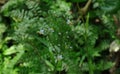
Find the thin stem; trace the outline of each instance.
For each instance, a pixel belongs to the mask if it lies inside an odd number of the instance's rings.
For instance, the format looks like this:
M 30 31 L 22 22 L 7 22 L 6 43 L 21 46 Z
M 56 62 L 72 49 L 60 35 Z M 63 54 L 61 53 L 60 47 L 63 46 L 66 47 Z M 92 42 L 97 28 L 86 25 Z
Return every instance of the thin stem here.
M 88 53 L 86 57 L 87 57 L 89 69 L 89 74 L 94 74 L 94 72 L 92 60 L 91 54 L 89 54 L 90 50 L 88 43 L 87 44 L 88 38 L 88 33 L 89 29 L 88 31 L 89 27 L 89 13 L 87 16 L 85 26 L 84 24 L 85 32 L 84 37 L 86 45 L 86 50 L 85 48 L 86 52 L 87 53 Z

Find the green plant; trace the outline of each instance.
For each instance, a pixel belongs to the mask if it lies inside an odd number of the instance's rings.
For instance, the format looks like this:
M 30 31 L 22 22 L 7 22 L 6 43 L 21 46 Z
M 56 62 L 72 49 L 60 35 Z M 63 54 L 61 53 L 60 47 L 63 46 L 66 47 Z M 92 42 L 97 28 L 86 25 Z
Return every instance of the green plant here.
M 109 46 L 112 41 L 116 39 L 115 32 L 116 28 L 114 24 L 113 13 L 117 13 L 115 12 L 110 12 L 114 10 L 118 12 L 119 6 L 119 0 L 113 2 L 113 0 L 109 3 L 105 3 L 109 0 L 103 0 L 101 1 L 97 0 L 93 0 L 88 8 L 88 9 L 85 15 L 78 14 L 79 11 L 77 6 L 73 4 L 77 3 L 78 5 L 82 4 L 86 4 L 87 0 L 65 1 L 67 0 L 56 0 L 52 1 L 46 0 L 19 0 L 13 1 L 15 0 L 10 0 L 2 7 L 0 15 L 1 15 L 0 20 L 1 21 L 0 26 L 0 74 L 34 74 L 38 73 L 43 74 L 102 74 L 104 70 L 108 70 L 115 64 L 108 58 L 109 56 Z M 77 20 L 78 16 L 82 16 L 82 18 L 78 19 Z M 71 10 L 72 7 L 74 7 L 74 10 Z M 108 9 L 106 11 L 106 7 L 107 5 Z

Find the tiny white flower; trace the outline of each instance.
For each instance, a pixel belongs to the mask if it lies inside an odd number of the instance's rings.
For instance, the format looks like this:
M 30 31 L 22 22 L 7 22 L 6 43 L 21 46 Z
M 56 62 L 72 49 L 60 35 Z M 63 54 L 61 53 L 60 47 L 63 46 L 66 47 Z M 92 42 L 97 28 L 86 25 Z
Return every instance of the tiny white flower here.
M 58 55 L 57 58 L 58 60 L 62 60 L 63 59 L 62 55 Z
M 72 23 L 71 22 L 68 18 L 66 23 L 68 24 Z
M 44 34 L 45 31 L 42 29 L 38 32 L 40 32 L 40 34 Z

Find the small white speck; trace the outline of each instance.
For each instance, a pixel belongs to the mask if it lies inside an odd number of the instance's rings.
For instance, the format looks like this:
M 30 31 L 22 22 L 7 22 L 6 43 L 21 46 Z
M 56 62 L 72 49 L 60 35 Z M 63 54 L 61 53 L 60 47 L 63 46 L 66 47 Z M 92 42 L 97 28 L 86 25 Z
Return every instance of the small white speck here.
M 60 31 L 58 34 L 61 35 Z
M 68 34 L 68 31 L 65 33 Z
M 62 55 L 58 55 L 57 58 L 59 60 L 63 59 Z
M 72 46 L 70 46 L 70 49 L 72 49 Z
M 72 23 L 71 22 L 68 18 L 66 23 L 68 24 Z
M 42 34 L 44 34 L 44 30 L 42 28 L 39 32 Z

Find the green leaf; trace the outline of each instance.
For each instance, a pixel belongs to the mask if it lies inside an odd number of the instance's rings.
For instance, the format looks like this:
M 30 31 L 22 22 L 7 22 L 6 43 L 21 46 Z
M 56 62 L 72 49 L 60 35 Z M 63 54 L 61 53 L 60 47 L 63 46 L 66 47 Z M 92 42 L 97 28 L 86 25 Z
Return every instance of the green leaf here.
M 8 16 L 9 15 L 9 11 L 13 8 L 15 8 L 17 5 L 19 8 L 20 4 L 24 3 L 24 0 L 9 0 L 3 7 L 2 5 L 1 12 L 3 12 L 5 16 Z
M 62 61 L 61 60 L 57 62 L 57 69 L 58 71 L 62 71 Z
M 91 55 L 93 57 L 97 57 L 101 56 L 99 53 L 99 51 L 93 51 Z
M 17 52 L 16 47 L 17 46 L 11 46 L 9 49 L 5 50 L 3 54 L 5 55 L 9 55 L 13 54 Z
M 117 11 L 120 7 L 120 5 L 119 7 L 120 1 L 118 0 L 114 1 L 116 0 L 104 0 L 101 4 L 100 2 L 101 9 L 105 12 L 111 12 L 109 13 L 113 12 L 112 13 Z
M 4 31 L 5 33 L 6 28 L 5 24 L 1 23 L 0 24 L 0 36 Z
M 55 70 L 54 69 L 54 65 L 50 62 L 47 60 L 45 60 L 46 65 L 50 68 L 51 71 Z
M 97 64 L 96 65 L 96 69 L 101 70 L 106 70 L 110 68 L 114 65 L 115 65 L 115 63 L 102 60 L 103 61 L 101 61 Z
M 86 57 L 86 55 L 83 55 L 80 61 L 79 65 L 80 67 L 83 63 Z
M 70 0 L 68 1 L 75 2 L 84 2 L 88 0 Z
M 19 44 L 18 46 L 14 45 L 7 49 L 2 53 L 5 55 L 9 55 L 14 54 L 18 52 L 23 52 L 23 45 Z

